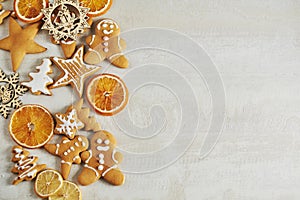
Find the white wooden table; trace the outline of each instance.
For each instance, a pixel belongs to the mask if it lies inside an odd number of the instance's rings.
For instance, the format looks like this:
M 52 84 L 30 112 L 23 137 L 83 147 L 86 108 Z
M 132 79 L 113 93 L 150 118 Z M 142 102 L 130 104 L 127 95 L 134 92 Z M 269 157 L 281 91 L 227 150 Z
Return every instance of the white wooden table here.
M 121 114 L 112 119 L 97 116 L 103 128 L 114 133 L 118 140 L 120 149 L 128 155 L 127 164 L 125 159 L 123 169 L 127 169 L 125 185 L 118 187 L 113 187 L 101 181 L 87 187 L 81 187 L 84 199 L 92 199 L 119 200 L 123 199 L 210 200 L 295 200 L 300 198 L 300 39 L 300 1 L 288 0 L 253 1 L 239 0 L 171 0 L 167 1 L 151 0 L 129 0 L 125 1 L 115 0 L 111 10 L 104 16 L 116 20 L 124 32 L 143 27 L 156 27 L 174 30 L 189 36 L 207 52 L 219 73 L 202 73 L 202 79 L 179 59 L 156 49 L 141 49 L 128 55 L 131 64 L 127 71 L 105 66 L 102 71 L 109 71 L 124 77 L 130 87 L 132 97 L 127 108 L 131 111 L 129 116 Z M 9 120 L 0 119 L 1 132 L 0 137 L 0 199 L 38 199 L 33 191 L 33 182 L 23 182 L 16 186 L 10 185 L 15 175 L 9 172 L 12 165 L 10 152 L 13 144 L 6 127 Z M 202 151 L 213 108 L 205 79 L 217 80 L 218 76 L 223 80 L 226 103 L 223 128 L 217 143 L 213 138 L 209 147 L 215 146 L 209 154 L 204 155 Z M 44 105 L 52 112 L 61 112 L 78 98 L 73 93 L 70 86 L 53 90 L 53 96 L 49 97 L 26 94 L 22 99 L 24 103 L 36 103 Z M 27 73 L 33 71 L 35 66 L 40 64 L 42 58 L 52 56 L 63 56 L 59 47 L 51 44 L 47 34 L 44 30 L 36 37 L 36 41 L 44 44 L 49 50 L 43 54 L 27 55 L 19 71 L 23 80 L 27 79 Z M 142 153 L 156 155 L 155 151 L 170 145 L 178 133 L 183 143 L 173 147 L 175 152 L 191 142 L 192 144 L 179 159 L 163 167 L 166 158 L 158 155 L 152 161 L 132 158 L 133 153 Z M 182 112 L 181 108 L 194 109 L 194 100 L 198 107 L 200 124 L 196 132 L 177 132 Z M 194 91 L 195 97 L 183 96 L 187 90 L 178 96 L 170 91 L 170 87 L 183 87 L 173 74 L 163 73 L 159 76 L 155 70 L 166 67 L 183 75 Z M 42 150 L 35 150 L 30 153 L 40 157 L 39 163 L 47 163 L 48 167 L 59 169 L 59 159 Z M 0 50 L 0 67 L 7 73 L 11 72 L 9 52 Z M 139 84 L 148 77 L 157 78 L 168 81 L 170 85 L 160 84 L 150 86 Z M 125 36 L 129 48 L 138 43 L 141 38 L 132 39 L 132 35 Z M 135 125 L 135 132 L 124 134 L 124 129 L 130 129 L 123 120 L 128 120 Z M 178 40 L 164 41 L 174 48 L 185 49 Z M 73 166 L 71 173 L 71 180 L 75 181 L 81 166 Z M 1 38 L 7 35 L 8 20 L 1 26 L 0 33 Z M 150 70 L 146 76 L 137 74 L 145 71 L 137 71 L 139 65 Z M 189 127 L 194 119 L 188 117 L 183 126 Z M 211 66 L 204 54 L 202 65 Z M 178 98 L 191 104 L 180 106 Z M 138 130 L 145 130 L 151 123 L 158 124 L 144 132 Z M 220 128 L 208 133 L 218 135 Z M 156 136 L 152 135 L 159 126 L 161 128 Z M 81 132 L 89 137 L 92 133 Z M 4 3 L 8 8 L 11 1 Z M 193 141 L 189 136 L 196 135 Z M 54 68 L 56 76 L 59 71 Z M 140 93 L 138 87 L 144 88 Z M 188 138 L 186 144 L 184 133 Z M 222 99 L 217 103 L 225 103 Z M 151 37 L 145 33 L 145 38 Z M 143 173 L 146 169 L 151 172 Z

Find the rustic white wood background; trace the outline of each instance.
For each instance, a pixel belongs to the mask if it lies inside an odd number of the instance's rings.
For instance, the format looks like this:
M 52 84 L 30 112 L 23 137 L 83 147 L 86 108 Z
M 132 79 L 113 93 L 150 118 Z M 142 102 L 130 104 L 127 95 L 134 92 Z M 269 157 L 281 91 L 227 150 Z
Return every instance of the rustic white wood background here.
M 170 0 L 166 1 L 156 0 L 115 0 L 111 10 L 104 16 L 115 19 L 120 25 L 123 31 L 126 31 L 141 27 L 158 27 L 172 29 L 183 33 L 191 37 L 205 49 L 217 67 L 223 80 L 226 96 L 226 107 L 224 128 L 216 146 L 210 154 L 202 159 L 199 155 L 199 150 L 203 141 L 203 137 L 200 133 L 184 156 L 168 167 L 153 173 L 143 174 L 126 174 L 126 183 L 120 187 L 113 187 L 101 181 L 88 187 L 81 187 L 84 199 L 102 199 L 109 200 L 132 199 L 199 200 L 295 200 L 300 198 L 300 34 L 300 1 L 294 0 L 183 0 Z M 38 199 L 33 191 L 33 182 L 23 182 L 16 186 L 10 184 L 15 176 L 11 173 L 10 151 L 13 144 L 7 130 L 8 120 L 0 119 L 1 130 L 0 140 L 0 199 Z M 39 103 L 46 106 L 53 112 L 61 112 L 76 99 L 69 87 L 53 90 L 53 97 L 35 97 L 28 94 L 23 97 L 24 103 Z M 61 50 L 50 43 L 46 32 L 41 32 L 36 39 L 50 50 L 42 54 L 26 56 L 20 71 L 23 80 L 27 79 L 27 73 L 34 70 L 34 66 L 38 65 L 44 56 L 61 56 Z M 40 163 L 47 163 L 49 167 L 59 168 L 59 159 L 41 150 L 33 150 L 32 154 L 40 156 Z M 10 73 L 10 62 L 9 53 L 0 50 L 0 66 L 5 72 Z M 7 35 L 7 20 L 0 28 L 1 38 Z M 71 173 L 76 177 L 79 166 L 74 166 Z M 8 1 L 4 5 L 11 8 L 12 1 Z M 103 123 L 104 128 L 109 129 L 111 125 Z M 140 144 L 136 144 L 135 149 L 142 148 Z

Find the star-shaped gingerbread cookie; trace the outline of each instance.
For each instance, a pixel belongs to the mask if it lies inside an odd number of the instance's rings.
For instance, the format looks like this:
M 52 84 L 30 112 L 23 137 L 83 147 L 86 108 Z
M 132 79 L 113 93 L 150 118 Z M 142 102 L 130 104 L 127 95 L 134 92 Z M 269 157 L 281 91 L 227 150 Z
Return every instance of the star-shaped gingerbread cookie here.
M 63 72 L 60 76 L 58 80 L 51 86 L 49 87 L 54 88 L 55 88 L 68 85 L 71 84 L 75 89 L 80 97 L 82 96 L 83 90 L 84 80 L 89 76 L 100 70 L 100 67 L 94 66 L 88 66 L 84 64 L 83 60 L 84 50 L 84 46 L 81 46 L 75 53 L 71 59 L 65 59 L 56 57 L 52 57 L 51 59 L 59 69 Z
M 41 23 L 35 23 L 30 25 L 23 29 L 16 21 L 16 20 L 11 17 L 10 16 L 9 23 L 9 36 L 1 40 L 0 41 L 0 49 L 7 50 L 5 51 L 10 51 L 12 63 L 12 67 L 13 71 L 17 71 L 26 54 L 34 54 L 43 52 L 47 50 L 47 49 L 41 46 L 34 41 L 34 38 L 39 30 L 40 24 Z
M 61 159 L 61 173 L 64 179 L 67 179 L 69 175 L 71 168 L 72 163 L 79 164 L 81 163 L 81 159 L 79 155 L 82 152 L 88 149 L 89 143 L 87 138 L 83 136 L 79 135 L 72 140 L 69 140 L 67 137 L 63 136 L 61 142 L 58 144 L 47 144 L 43 147 L 51 154 L 59 156 Z

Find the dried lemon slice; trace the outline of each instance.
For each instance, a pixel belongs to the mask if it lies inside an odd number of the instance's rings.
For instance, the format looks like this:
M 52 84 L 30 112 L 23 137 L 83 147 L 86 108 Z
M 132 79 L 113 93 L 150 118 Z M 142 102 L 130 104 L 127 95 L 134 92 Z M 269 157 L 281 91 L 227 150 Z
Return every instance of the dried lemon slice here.
M 63 184 L 61 188 L 54 194 L 48 197 L 48 200 L 80 200 L 82 199 L 81 192 L 78 186 L 75 184 L 71 182 L 67 181 L 63 181 Z
M 56 193 L 63 185 L 63 179 L 60 173 L 54 170 L 50 169 L 48 169 L 38 174 L 38 175 L 35 182 L 35 188 L 34 188 L 37 195 L 43 198 L 47 197 Z

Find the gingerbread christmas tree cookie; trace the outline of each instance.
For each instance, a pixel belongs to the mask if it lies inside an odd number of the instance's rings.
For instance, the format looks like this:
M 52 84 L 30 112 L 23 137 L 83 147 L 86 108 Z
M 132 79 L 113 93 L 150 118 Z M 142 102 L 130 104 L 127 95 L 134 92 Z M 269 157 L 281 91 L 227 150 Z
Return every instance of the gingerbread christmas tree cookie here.
M 14 185 L 18 184 L 24 180 L 29 181 L 36 177 L 37 174 L 42 170 L 46 168 L 45 164 L 40 165 L 36 164 L 36 163 L 38 159 L 36 156 L 29 156 L 29 152 L 25 150 L 20 146 L 14 146 L 12 149 L 13 156 L 11 161 L 16 163 L 12 169 L 11 171 L 18 174 L 18 177 L 15 178 L 13 182 Z
M 52 95 L 47 86 L 53 83 L 53 79 L 47 75 L 52 73 L 51 64 L 52 64 L 51 60 L 47 59 L 43 59 L 43 63 L 39 66 L 36 67 L 37 71 L 38 72 L 33 73 L 29 73 L 29 77 L 32 79 L 28 82 L 22 82 L 21 84 L 29 88 L 30 88 L 31 93 L 35 94 L 36 95 L 44 94 L 47 95 Z

